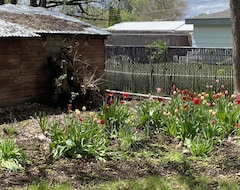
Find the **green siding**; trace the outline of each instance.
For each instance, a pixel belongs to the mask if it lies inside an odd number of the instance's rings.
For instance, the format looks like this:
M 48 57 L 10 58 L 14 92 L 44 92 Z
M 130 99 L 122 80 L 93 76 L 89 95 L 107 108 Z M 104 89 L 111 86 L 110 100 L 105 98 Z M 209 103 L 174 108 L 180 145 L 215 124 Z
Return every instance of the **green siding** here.
M 231 48 L 232 46 L 232 37 L 231 26 L 227 25 L 221 25 L 215 26 L 217 25 L 212 26 L 206 25 L 196 25 L 194 26 L 193 39 L 193 47 L 214 47 L 227 48 Z

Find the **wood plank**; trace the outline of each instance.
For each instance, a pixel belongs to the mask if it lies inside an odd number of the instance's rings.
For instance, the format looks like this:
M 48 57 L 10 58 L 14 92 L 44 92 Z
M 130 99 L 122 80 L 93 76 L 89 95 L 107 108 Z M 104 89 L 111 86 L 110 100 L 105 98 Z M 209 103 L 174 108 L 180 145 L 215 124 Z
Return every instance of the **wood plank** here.
M 19 76 L 20 74 L 20 73 L 19 69 L 8 69 L 6 70 L 0 70 L 0 75 L 1 77 L 10 76 Z
M 41 102 L 45 101 L 43 102 L 49 102 L 50 98 L 49 100 L 49 95 L 40 94 L 39 96 L 31 97 L 23 97 L 11 99 L 3 100 L 1 100 L 0 105 L 1 108 L 17 105 L 25 102 L 32 102 L 34 101 Z
M 19 91 L 27 89 L 41 89 L 46 90 L 48 91 L 51 87 L 51 83 L 49 82 L 40 82 L 42 83 L 38 82 L 40 83 L 12 83 L 8 85 L 1 85 L 0 89 L 0 93 L 12 92 Z
M 79 54 L 83 54 L 83 56 L 85 52 L 104 52 L 105 51 L 105 47 L 103 46 L 82 46 L 77 49 L 77 50 Z
M 21 76 L 30 75 L 43 75 L 43 77 L 47 75 L 47 68 L 43 66 L 39 67 L 31 67 L 29 64 L 29 67 L 24 67 L 20 69 L 20 74 Z
M 1 101 L 14 99 L 17 98 L 27 97 L 28 98 L 39 96 L 43 94 L 50 94 L 50 91 L 48 89 L 34 88 L 32 89 L 24 89 L 16 91 L 5 92 L 1 92 L 0 95 L 0 97 Z
M 23 83 L 47 83 L 49 80 L 48 76 L 44 75 L 46 76 L 40 75 L 28 75 L 24 76 L 10 76 L 6 77 L 4 76 L 0 76 L 0 88 L 1 88 L 8 85 L 13 85 L 18 84 L 16 85 Z
M 4 61 L 2 60 L 2 56 L 0 56 L 0 70 L 12 69 L 16 69 L 21 68 L 18 66 L 20 66 L 18 61 L 14 61 L 10 63 L 11 62 Z

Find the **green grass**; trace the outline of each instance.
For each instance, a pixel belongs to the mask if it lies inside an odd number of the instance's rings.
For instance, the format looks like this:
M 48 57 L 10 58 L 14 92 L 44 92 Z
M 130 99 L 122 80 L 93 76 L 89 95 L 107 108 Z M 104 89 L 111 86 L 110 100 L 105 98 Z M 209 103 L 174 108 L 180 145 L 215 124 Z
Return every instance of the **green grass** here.
M 120 180 L 112 182 L 108 182 L 88 189 L 95 190 L 172 190 L 176 189 L 181 190 L 201 190 L 216 189 L 225 190 L 229 189 L 234 190 L 238 190 L 239 188 L 237 183 L 235 182 L 222 179 L 214 179 L 203 176 L 200 176 L 195 178 L 191 176 L 192 177 L 183 177 L 179 175 L 175 175 L 175 176 L 168 177 L 164 176 L 160 177 L 156 176 L 150 176 L 145 178 L 135 179 Z
M 72 184 L 66 183 L 68 182 L 62 183 L 55 183 L 55 184 L 49 181 L 41 180 L 42 181 L 37 181 L 35 182 L 26 189 L 31 190 L 71 190 L 75 189 L 70 185 Z
M 86 190 L 177 190 L 175 189 L 182 190 L 207 190 L 212 189 L 227 190 L 231 189 L 232 190 L 238 190 L 239 188 L 238 183 L 233 181 L 216 177 L 217 178 L 210 178 L 206 176 L 200 176 L 194 177 L 191 175 L 187 177 L 179 175 L 175 175 L 173 176 L 149 176 L 144 178 L 134 179 L 118 180 L 110 182 L 107 182 L 100 184 L 92 186 L 82 186 L 77 189 Z M 30 184 L 27 189 L 32 190 L 72 190 L 75 188 L 71 184 L 66 182 L 64 183 L 53 183 L 49 181 L 42 180 L 34 182 L 31 186 Z
M 4 128 L 2 129 L 5 135 L 9 136 L 13 136 L 17 134 L 18 131 L 17 130 L 15 126 L 4 126 L 6 127 L 2 127 Z

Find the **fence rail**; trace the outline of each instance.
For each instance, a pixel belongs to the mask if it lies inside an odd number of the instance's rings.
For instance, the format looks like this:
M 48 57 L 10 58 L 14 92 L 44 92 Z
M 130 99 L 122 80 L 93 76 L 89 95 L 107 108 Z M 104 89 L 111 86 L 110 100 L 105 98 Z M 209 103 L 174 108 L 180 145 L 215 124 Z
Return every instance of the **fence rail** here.
M 172 85 L 174 84 L 181 89 L 189 89 L 197 92 L 206 90 L 206 85 L 213 85 L 217 88 L 222 85 L 231 92 L 233 91 L 231 49 L 196 48 L 168 48 L 166 62 L 152 62 L 148 59 L 143 47 L 107 46 L 106 49 L 106 61 L 105 70 L 107 82 L 105 86 L 109 89 L 146 93 L 150 92 L 154 92 L 157 87 L 161 87 L 163 95 L 169 94 Z M 216 80 L 220 82 L 216 84 Z

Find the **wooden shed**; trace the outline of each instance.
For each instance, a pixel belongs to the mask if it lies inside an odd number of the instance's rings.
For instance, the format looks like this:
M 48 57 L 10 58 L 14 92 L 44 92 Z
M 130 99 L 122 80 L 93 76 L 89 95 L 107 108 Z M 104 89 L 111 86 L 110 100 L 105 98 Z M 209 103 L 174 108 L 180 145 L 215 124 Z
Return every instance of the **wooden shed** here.
M 104 72 L 105 52 L 105 39 L 111 33 L 83 22 L 75 18 L 56 12 L 50 11 L 41 7 L 36 8 L 25 6 L 6 4 L 0 6 L 0 93 L 0 107 L 15 105 L 26 101 L 47 100 L 51 99 L 51 83 L 49 75 L 48 57 L 58 57 L 62 47 L 67 44 L 75 47 L 79 58 L 89 65 L 88 69 L 93 72 L 95 70 L 98 77 L 102 76 Z

